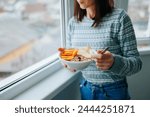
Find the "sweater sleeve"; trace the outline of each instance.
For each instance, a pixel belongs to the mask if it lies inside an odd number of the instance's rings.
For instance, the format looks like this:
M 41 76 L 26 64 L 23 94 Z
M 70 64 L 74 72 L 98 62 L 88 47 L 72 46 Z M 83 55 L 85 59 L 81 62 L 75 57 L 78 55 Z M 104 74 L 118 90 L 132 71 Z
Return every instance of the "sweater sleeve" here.
M 122 55 L 118 55 L 114 54 L 114 63 L 110 70 L 116 74 L 120 75 L 121 76 L 129 76 L 136 73 L 140 71 L 142 67 L 142 62 L 140 58 L 139 53 L 137 49 L 137 44 L 135 35 L 131 20 L 130 19 L 128 15 L 124 11 L 123 15 L 120 18 L 120 27 L 118 35 L 118 39 L 120 44 Z

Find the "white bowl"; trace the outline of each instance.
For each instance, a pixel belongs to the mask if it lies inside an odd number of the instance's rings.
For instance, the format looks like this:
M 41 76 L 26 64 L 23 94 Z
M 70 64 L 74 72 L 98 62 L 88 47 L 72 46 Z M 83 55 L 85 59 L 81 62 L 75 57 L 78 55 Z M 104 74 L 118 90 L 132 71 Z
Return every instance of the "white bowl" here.
M 88 66 L 92 61 L 93 60 L 81 61 L 78 62 L 74 61 L 68 61 L 63 59 L 59 56 L 60 61 L 64 64 L 65 64 L 71 68 L 77 70 L 82 70 L 86 68 L 87 66 L 88 68 Z

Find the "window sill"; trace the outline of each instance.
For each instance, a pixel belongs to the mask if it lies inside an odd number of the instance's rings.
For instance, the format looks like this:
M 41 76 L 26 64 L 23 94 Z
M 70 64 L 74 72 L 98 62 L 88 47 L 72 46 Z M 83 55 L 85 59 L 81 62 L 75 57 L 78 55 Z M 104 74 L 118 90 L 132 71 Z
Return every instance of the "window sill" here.
M 139 51 L 140 55 L 150 55 L 150 46 L 145 46 L 147 47 L 139 47 L 138 50 Z
M 70 84 L 76 80 L 76 78 L 80 78 L 77 76 L 81 73 L 78 72 L 74 73 L 72 73 L 64 68 L 65 69 L 61 69 L 53 74 L 49 76 L 45 79 L 39 83 L 27 90 L 17 96 L 12 99 L 15 100 L 42 100 L 47 98 L 48 96 L 50 100 L 51 99 L 54 97 Z
M 141 38 L 138 38 L 137 42 L 138 48 L 140 55 L 149 55 L 150 53 L 150 37 L 145 37 Z
M 42 61 L 32 66 L 17 73 L 2 81 L 1 80 L 0 89 L 0 99 L 11 99 L 16 96 L 21 94 L 23 92 L 37 84 L 46 78 L 51 74 L 55 73 L 57 71 L 62 68 L 62 66 L 58 60 L 57 56 L 53 55 L 55 56 L 45 59 Z
M 46 99 L 48 97 L 49 97 L 48 99 L 52 99 L 54 97 L 70 84 L 76 80 L 79 75 L 79 72 L 75 73 L 71 73 L 71 72 L 65 69 L 62 69 L 60 63 L 58 63 L 58 66 L 60 66 L 60 69 L 58 71 L 56 70 L 51 74 L 50 74 L 45 78 L 30 87 L 29 87 L 24 91 L 20 92 L 22 93 L 17 93 L 20 94 L 14 97 L 8 99 L 20 100 L 21 99 L 23 100 L 27 99 L 32 100 L 32 99 L 37 100 Z M 146 46 L 148 47 L 139 47 L 138 49 L 140 53 L 140 55 L 150 55 L 150 46 Z M 52 71 L 54 66 L 50 66 L 44 73 L 42 69 L 39 74 L 36 74 L 39 76 L 34 76 L 34 79 L 37 80 L 37 77 L 41 77 L 40 73 L 45 74 L 47 72 L 51 73 L 50 72 L 51 69 Z M 10 95 L 15 93 L 17 92 L 15 88 L 14 91 L 6 91 L 8 96 L 6 97 L 11 97 Z M 22 88 L 24 86 L 19 84 L 17 84 Z M 5 96 L 1 99 L 7 99 Z M 30 84 L 30 82 L 25 83 L 28 84 Z M 20 90 L 20 88 L 17 88 L 17 90 Z M 55 67 L 57 66 L 56 64 Z

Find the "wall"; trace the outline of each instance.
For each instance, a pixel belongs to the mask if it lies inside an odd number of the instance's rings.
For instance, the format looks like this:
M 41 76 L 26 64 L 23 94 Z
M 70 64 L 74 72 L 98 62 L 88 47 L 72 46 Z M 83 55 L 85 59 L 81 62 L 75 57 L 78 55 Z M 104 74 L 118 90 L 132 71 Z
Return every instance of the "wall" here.
M 79 89 L 80 91 L 79 87 L 79 83 L 80 79 L 79 81 L 80 78 L 78 78 L 74 77 L 76 78 L 75 82 L 72 83 L 61 92 L 52 99 L 55 100 L 79 100 L 80 98 L 80 94 Z
M 132 99 L 145 100 L 150 100 L 150 89 L 149 91 L 150 87 L 150 55 L 143 55 L 141 58 L 143 62 L 143 66 L 142 70 L 138 73 L 130 77 L 128 77 L 129 91 L 130 94 Z

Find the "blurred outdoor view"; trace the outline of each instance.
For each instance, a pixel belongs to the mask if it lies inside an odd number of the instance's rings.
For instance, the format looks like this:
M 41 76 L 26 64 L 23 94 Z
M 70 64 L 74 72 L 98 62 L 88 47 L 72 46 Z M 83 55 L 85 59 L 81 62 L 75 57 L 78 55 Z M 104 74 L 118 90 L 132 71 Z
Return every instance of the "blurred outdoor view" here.
M 129 4 L 128 13 L 131 18 L 131 19 L 133 23 L 136 35 L 138 38 L 145 37 L 150 37 L 150 0 L 129 0 Z
M 56 52 L 58 47 L 60 47 L 60 0 L 0 0 L 0 81 L 14 73 L 15 73 L 36 63 L 52 55 Z

